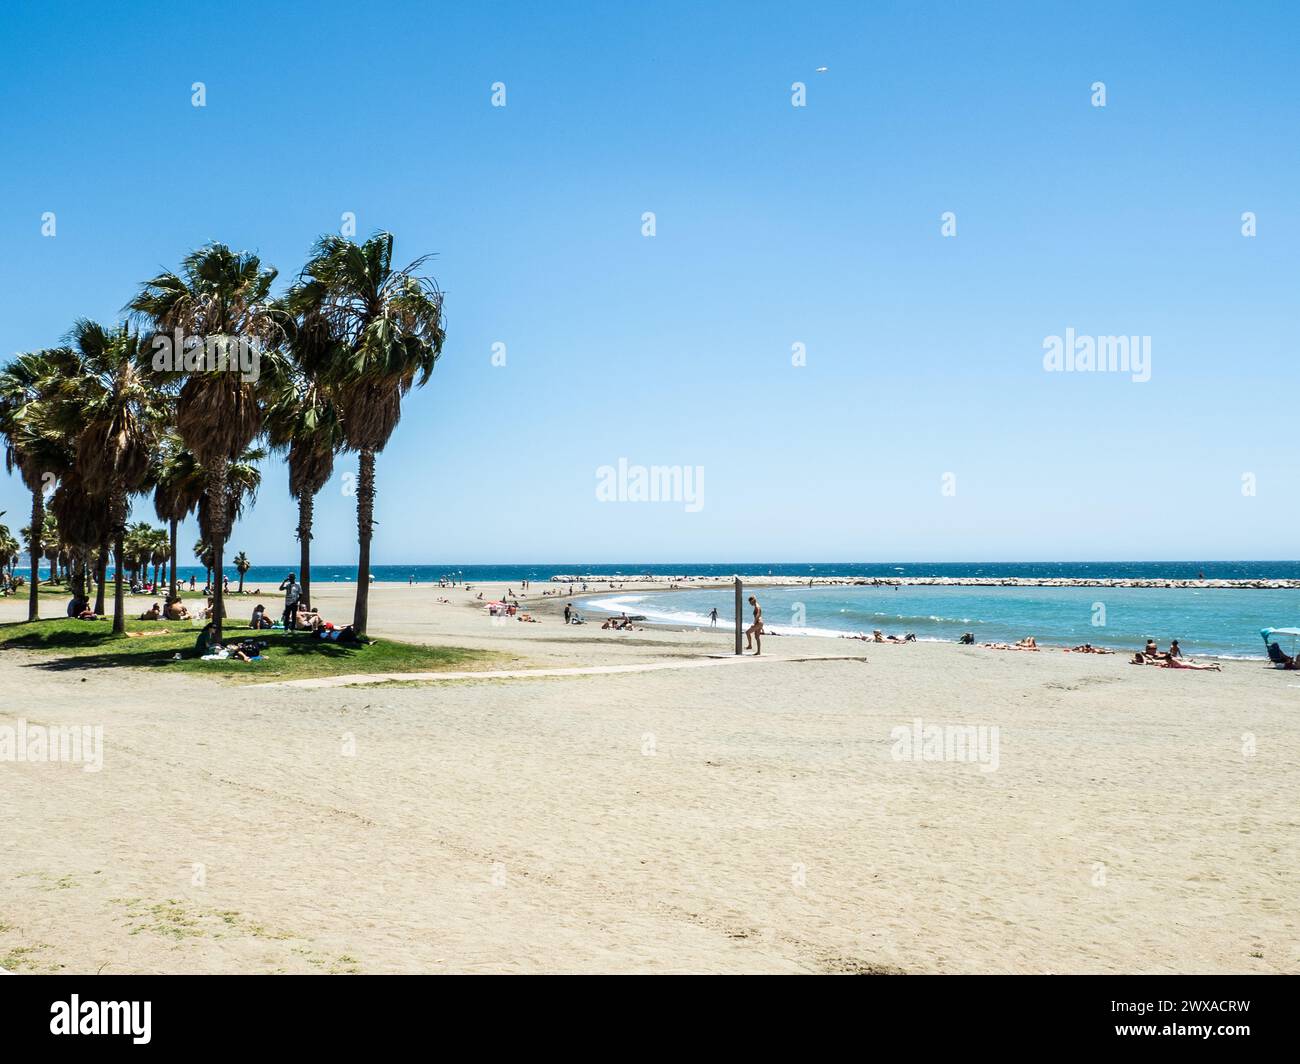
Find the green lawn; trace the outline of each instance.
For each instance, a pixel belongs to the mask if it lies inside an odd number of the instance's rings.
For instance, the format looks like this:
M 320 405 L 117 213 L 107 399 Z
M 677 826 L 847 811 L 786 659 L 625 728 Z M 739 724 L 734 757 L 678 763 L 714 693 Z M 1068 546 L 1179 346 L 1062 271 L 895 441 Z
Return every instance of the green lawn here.
M 280 630 L 254 631 L 242 624 L 226 624 L 223 638 L 226 643 L 255 638 L 269 643 L 262 661 L 201 661 L 193 648 L 201 626 L 185 622 L 127 620 L 127 633 L 144 633 L 117 637 L 111 635 L 111 620 L 83 621 L 65 619 L 0 625 L 0 649 L 24 649 L 49 658 L 37 662 L 35 667 L 58 671 L 129 668 L 202 674 L 242 683 L 360 673 L 393 673 L 484 669 L 507 666 L 513 659 L 498 653 L 454 647 L 430 647 L 389 640 L 374 640 L 365 645 L 342 645 Z
M 61 582 L 53 585 L 44 580 L 39 586 L 38 592 L 42 605 L 42 612 L 47 612 L 46 599 L 60 600 L 65 604 L 72 595 L 69 584 Z M 144 603 L 134 612 L 140 613 L 156 600 L 165 600 L 167 585 L 165 580 L 158 593 L 132 595 L 128 585 L 125 590 L 125 598 L 129 614 L 133 603 Z M 185 600 L 204 600 L 201 584 L 191 593 L 187 581 L 177 588 L 181 598 Z M 109 581 L 105 588 L 106 605 L 112 603 L 114 591 L 113 582 Z M 28 595 L 28 587 L 25 583 L 12 597 L 25 601 Z M 237 585 L 233 585 L 225 596 L 233 602 L 241 599 L 236 593 Z M 274 597 L 277 593 L 262 586 L 261 593 L 263 597 Z M 254 588 L 247 585 L 243 600 L 252 597 Z M 96 593 L 92 583 L 89 592 L 92 604 Z

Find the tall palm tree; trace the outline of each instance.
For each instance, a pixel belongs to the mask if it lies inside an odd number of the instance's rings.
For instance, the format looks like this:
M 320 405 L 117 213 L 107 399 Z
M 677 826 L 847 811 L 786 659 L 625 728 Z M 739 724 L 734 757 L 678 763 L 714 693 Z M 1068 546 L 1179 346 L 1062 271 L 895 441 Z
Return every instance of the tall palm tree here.
M 126 530 L 123 541 L 123 551 L 124 561 L 132 584 L 139 582 L 140 572 L 147 560 L 149 553 L 149 538 L 153 529 L 145 522 L 138 521 Z
M 250 447 L 227 466 L 225 505 L 231 525 L 243 515 L 246 508 L 255 504 L 262 478 L 259 463 L 266 458 L 267 451 L 259 447 Z M 206 492 L 200 499 L 198 510 L 198 520 L 200 533 L 203 542 L 210 544 L 213 539 L 212 510 Z M 218 583 L 224 584 L 224 573 L 218 569 L 213 576 Z
M 271 287 L 277 274 L 274 269 L 263 268 L 258 256 L 213 243 L 190 253 L 183 261 L 179 273 L 165 272 L 146 282 L 129 308 L 163 334 L 182 333 L 204 344 L 227 344 L 242 341 L 259 346 L 276 347 L 284 337 L 284 316 L 271 300 Z M 175 425 L 182 440 L 208 473 L 205 495 L 208 504 L 214 569 L 219 577 L 215 586 L 214 639 L 220 641 L 223 616 L 221 574 L 224 547 L 231 525 L 226 489 L 228 467 L 258 435 L 263 417 L 258 381 L 245 379 L 237 372 L 208 370 L 187 373 L 176 400 Z
M 205 569 L 207 573 L 206 585 L 210 587 L 212 583 L 212 576 L 214 560 L 214 554 L 210 545 L 205 540 L 201 539 L 195 543 L 193 550 L 194 556 Z
M 251 568 L 251 564 L 245 553 L 241 550 L 232 561 L 239 577 L 238 593 L 242 595 L 244 591 L 245 576 Z
M 315 359 L 328 368 L 326 382 L 338 408 L 346 448 L 359 454 L 360 472 L 357 497 L 359 553 L 358 582 L 353 624 L 357 632 L 364 635 L 368 620 L 368 600 L 375 489 L 375 455 L 385 447 L 399 421 L 401 399 L 412 387 L 426 384 L 444 344 L 443 297 L 433 281 L 416 275 L 428 258 L 424 257 L 403 268 L 393 267 L 393 236 L 382 231 L 361 244 L 329 234 L 319 240 L 289 297 L 289 306 L 299 318 L 302 343 L 325 352 Z
M 157 594 L 161 575 L 171 556 L 169 535 L 167 529 L 153 527 L 149 542 L 150 546 L 149 561 L 153 568 L 153 581 L 154 593 Z
M 183 442 L 173 431 L 165 434 L 158 449 L 155 453 L 153 474 L 155 511 L 158 517 L 168 523 L 169 549 L 169 602 L 178 599 L 177 565 L 178 561 L 177 541 L 179 524 L 197 509 L 205 488 L 205 474 L 192 453 L 184 448 Z
M 298 504 L 297 538 L 300 544 L 299 582 L 301 586 L 300 602 L 305 606 L 311 602 L 311 545 L 315 497 L 332 477 L 335 454 L 344 446 L 341 424 L 326 382 L 329 375 L 328 358 L 341 350 L 339 345 L 312 343 L 305 330 L 299 330 L 290 349 L 290 363 L 267 411 L 266 426 L 268 441 L 275 450 L 287 453 L 289 494 Z
M 62 478 L 49 503 L 58 523 L 60 538 L 69 545 L 73 597 L 78 600 L 87 598 L 86 575 L 94 556 L 98 587 L 95 613 L 102 615 L 104 583 L 103 577 L 107 552 L 102 546 L 108 536 L 108 513 L 104 500 L 86 489 L 79 472 L 75 467 Z
M 57 521 L 53 514 L 48 511 L 48 496 L 46 500 L 47 505 L 44 515 L 44 520 L 41 536 L 41 549 L 51 568 L 51 581 L 56 582 L 61 579 L 60 566 L 67 559 L 67 545 L 60 536 Z M 71 460 L 71 450 L 69 446 L 66 450 L 69 463 Z
M 0 565 L 10 580 L 13 576 L 13 570 L 21 550 L 21 545 L 11 532 L 7 525 L 0 524 Z
M 39 563 L 44 554 L 45 516 L 45 494 L 51 483 L 47 473 L 57 477 L 67 472 L 72 462 L 71 441 L 45 426 L 49 404 L 60 375 L 75 359 L 68 350 L 48 350 L 17 355 L 0 374 L 0 431 L 5 443 L 5 461 L 7 472 L 17 471 L 32 496 L 29 551 L 31 560 L 31 576 L 28 601 L 28 621 L 39 619 Z M 51 580 L 57 568 L 56 560 L 51 567 Z
M 125 326 L 112 330 L 85 319 L 76 322 L 68 338 L 84 362 L 85 374 L 78 380 L 67 381 L 64 387 L 75 400 L 79 429 L 76 445 L 76 464 L 85 483 L 100 485 L 108 503 L 108 519 L 114 554 L 115 578 L 112 633 L 125 634 L 124 570 L 126 563 L 124 544 L 130 496 L 143 488 L 148 476 L 151 456 L 165 413 L 160 396 L 140 369 L 145 362 L 140 337 Z

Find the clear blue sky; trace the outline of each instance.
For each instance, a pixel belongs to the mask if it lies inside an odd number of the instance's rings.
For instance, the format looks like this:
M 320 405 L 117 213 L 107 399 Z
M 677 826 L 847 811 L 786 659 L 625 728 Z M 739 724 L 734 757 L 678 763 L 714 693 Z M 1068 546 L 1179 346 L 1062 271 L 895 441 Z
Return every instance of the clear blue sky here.
M 422 3 L 162 5 L 125 15 L 86 3 L 16 5 L 0 38 L 0 354 L 51 345 L 79 315 L 112 321 L 143 279 L 212 238 L 259 253 L 289 279 L 315 237 L 353 210 L 361 233 L 390 228 L 402 259 L 426 253 L 447 298 L 449 343 L 429 386 L 409 399 L 395 439 L 379 460 L 377 563 L 582 560 L 1264 558 L 1295 556 L 1300 510 L 1294 428 L 1300 396 L 1300 111 L 1299 16 L 1290 4 L 665 4 Z M 1152 378 L 1043 372 L 1042 339 L 1065 332 L 1152 336 Z M 704 507 L 598 503 L 595 469 L 618 461 L 705 467 Z M 229 544 L 263 565 L 296 558 L 284 470 L 271 463 L 254 516 L 238 525 Z M 318 500 L 316 559 L 339 564 L 355 560 L 355 514 L 337 479 Z M 17 479 L 0 480 L 0 507 L 16 530 L 30 505 Z M 958 236 L 940 236 L 941 212 L 957 212 Z M 1241 212 L 1257 213 L 1258 236 L 1241 236 Z M 793 81 L 807 83 L 807 107 L 791 107 Z M 1092 82 L 1106 83 L 1107 107 L 1090 106 Z M 40 235 L 44 211 L 57 212 L 57 237 Z M 206 83 L 207 107 L 191 107 L 192 82 Z M 642 212 L 656 212 L 657 236 L 641 236 Z M 791 366 L 792 343 L 807 344 L 807 366 Z M 495 81 L 507 85 L 507 107 L 490 106 Z M 940 494 L 944 472 L 956 473 L 956 496 Z M 507 344 L 507 365 L 490 363 L 496 341 Z M 1245 472 L 1257 475 L 1257 495 L 1242 496 Z

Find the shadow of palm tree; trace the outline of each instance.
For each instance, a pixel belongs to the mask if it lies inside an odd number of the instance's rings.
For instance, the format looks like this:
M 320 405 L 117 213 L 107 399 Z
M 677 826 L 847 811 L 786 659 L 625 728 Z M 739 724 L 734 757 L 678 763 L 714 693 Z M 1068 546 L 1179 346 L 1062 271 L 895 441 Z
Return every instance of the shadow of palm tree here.
M 158 650 L 133 642 L 134 645 L 111 652 L 99 654 L 80 654 L 27 663 L 26 667 L 47 671 L 70 671 L 82 669 L 138 668 L 156 668 L 199 660 L 199 653 L 194 649 L 177 650 L 173 648 Z M 229 644 L 255 637 L 268 645 L 263 652 L 270 658 L 294 658 L 311 657 L 328 660 L 344 660 L 354 657 L 366 649 L 366 644 L 340 644 L 299 635 L 288 635 L 264 632 L 259 634 L 249 630 L 248 636 L 231 637 L 225 641 Z M 53 634 L 58 638 L 28 640 L 24 638 L 10 640 L 9 646 L 33 649 L 82 648 L 112 643 L 121 646 L 121 638 L 112 639 L 109 632 L 97 633 L 66 632 Z M 223 667 L 243 668 L 247 664 L 236 659 L 208 662 L 219 670 Z

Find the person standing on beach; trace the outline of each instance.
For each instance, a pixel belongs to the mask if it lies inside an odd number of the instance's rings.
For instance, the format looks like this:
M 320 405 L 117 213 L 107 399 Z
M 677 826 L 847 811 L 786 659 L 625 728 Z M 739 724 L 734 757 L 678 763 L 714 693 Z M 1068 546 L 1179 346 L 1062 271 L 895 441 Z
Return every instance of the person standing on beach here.
M 291 572 L 278 588 L 285 592 L 283 622 L 286 630 L 296 630 L 296 618 L 302 591 L 301 585 L 296 581 L 296 574 Z
M 757 602 L 755 596 L 751 595 L 748 600 L 753 610 L 753 623 L 746 631 L 746 649 L 750 649 L 751 645 L 750 640 L 752 635 L 756 657 L 761 652 L 761 635 L 763 631 L 762 613 L 761 608 Z
M 564 610 L 564 620 L 566 625 L 570 624 L 571 620 L 572 610 L 570 605 L 566 603 Z
M 716 608 L 711 609 L 709 616 L 711 627 L 716 628 L 718 620 L 718 612 Z

